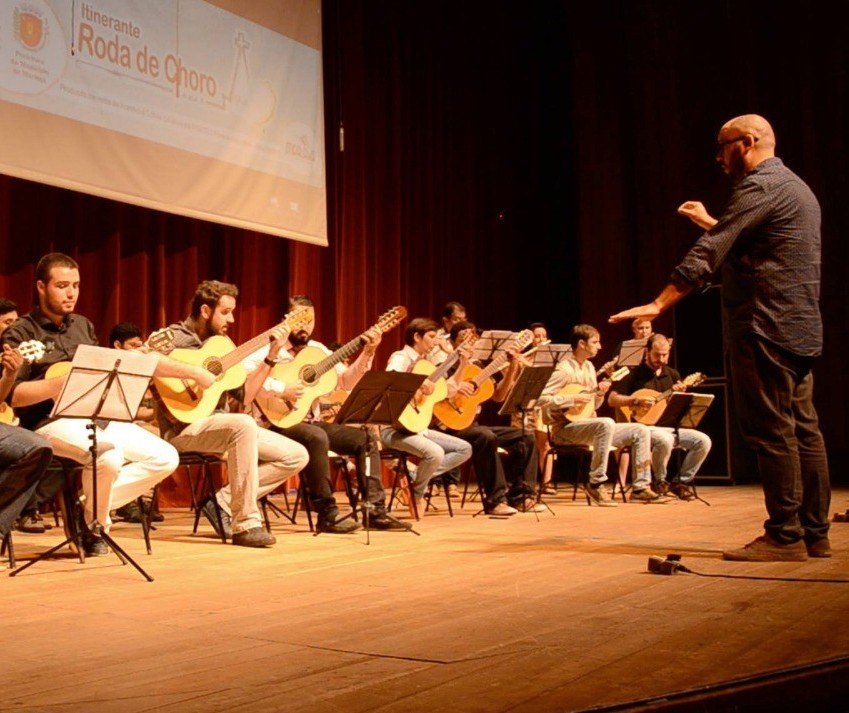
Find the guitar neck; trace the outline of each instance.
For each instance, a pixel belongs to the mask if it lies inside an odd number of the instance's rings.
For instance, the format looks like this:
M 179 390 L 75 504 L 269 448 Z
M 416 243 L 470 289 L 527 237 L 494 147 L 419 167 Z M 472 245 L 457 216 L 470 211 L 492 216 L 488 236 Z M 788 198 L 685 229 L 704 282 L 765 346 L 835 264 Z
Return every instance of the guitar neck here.
M 501 369 L 503 368 L 508 359 L 507 354 L 502 352 L 491 361 L 489 365 L 483 369 L 472 379 L 472 383 L 477 387 L 479 387 L 488 379 Z
M 444 377 L 454 364 L 456 363 L 460 356 L 459 351 L 454 351 L 447 357 L 445 361 L 432 372 L 426 379 L 432 382 L 435 382 Z
M 361 334 L 350 341 L 317 363 L 313 367 L 316 377 L 320 377 L 325 373 L 334 367 L 357 352 L 366 341 L 365 334 Z
M 250 355 L 262 347 L 268 344 L 275 326 L 254 337 L 220 358 L 221 364 L 225 372 L 233 366 L 241 362 Z

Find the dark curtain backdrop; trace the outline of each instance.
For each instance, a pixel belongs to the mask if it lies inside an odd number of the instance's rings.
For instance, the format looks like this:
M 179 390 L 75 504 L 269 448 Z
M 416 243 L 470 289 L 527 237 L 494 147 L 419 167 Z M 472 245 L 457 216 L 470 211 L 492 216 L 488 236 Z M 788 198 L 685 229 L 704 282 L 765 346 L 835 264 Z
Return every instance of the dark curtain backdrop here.
M 243 340 L 277 319 L 287 293 L 310 293 L 318 305 L 320 339 L 350 338 L 393 304 L 405 304 L 413 315 L 435 315 L 446 300 L 460 300 L 480 326 L 511 328 L 542 319 L 560 340 L 579 319 L 600 325 L 608 352 L 628 329 L 604 326 L 608 313 L 652 298 L 699 231 L 674 212 L 683 199 L 699 199 L 719 213 L 729 186 L 713 162 L 716 131 L 727 118 L 750 111 L 765 114 L 777 128 L 779 155 L 811 185 L 824 207 L 822 308 L 826 322 L 826 351 L 818 367 L 818 401 L 834 465 L 844 466 L 849 451 L 843 403 L 849 391 L 841 366 L 849 347 L 842 239 L 849 227 L 846 205 L 847 47 L 843 31 L 848 2 L 818 2 L 788 7 L 752 2 L 449 3 L 439 0 L 324 0 L 324 29 L 330 247 L 325 249 L 131 207 L 0 176 L 0 293 L 26 305 L 31 298 L 34 262 L 47 250 L 61 250 L 78 257 L 84 274 L 80 310 L 94 321 L 102 337 L 117 320 L 137 321 L 146 331 L 182 317 L 196 283 L 210 277 L 236 282 L 242 290 L 235 338 Z M 384 338 L 383 358 L 400 343 L 400 329 Z M 660 330 L 672 331 L 672 316 L 660 319 Z M 344 152 L 340 151 L 340 126 L 344 126 Z

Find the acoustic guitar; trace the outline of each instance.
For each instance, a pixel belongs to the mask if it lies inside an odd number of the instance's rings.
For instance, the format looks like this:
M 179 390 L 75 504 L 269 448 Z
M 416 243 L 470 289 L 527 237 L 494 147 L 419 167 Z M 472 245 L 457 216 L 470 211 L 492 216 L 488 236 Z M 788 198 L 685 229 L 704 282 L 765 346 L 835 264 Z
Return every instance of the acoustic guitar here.
M 621 407 L 621 411 L 629 421 L 636 421 L 645 425 L 655 425 L 666 408 L 668 399 L 676 391 L 670 388 L 663 392 L 646 388 L 635 391 L 631 396 L 641 400 L 640 405 L 631 407 Z M 689 375 L 682 380 L 686 388 L 698 385 L 706 379 L 705 375 L 699 371 Z
M 160 397 L 171 415 L 180 422 L 190 424 L 211 415 L 214 411 L 222 394 L 227 391 L 241 387 L 246 382 L 247 374 L 242 362 L 245 358 L 267 344 L 274 330 L 281 327 L 288 332 L 296 331 L 310 322 L 314 314 L 312 307 L 298 306 L 283 319 L 280 324 L 263 332 L 237 347 L 228 337 L 221 335 L 212 336 L 198 349 L 177 348 L 167 356 L 184 363 L 202 367 L 217 377 L 209 389 L 203 389 L 191 380 L 168 377 L 154 377 L 153 381 Z
M 479 405 L 492 398 L 495 391 L 495 383 L 491 377 L 504 367 L 508 360 L 507 348 L 522 352 L 533 340 L 533 333 L 529 330 L 525 330 L 513 336 L 504 351 L 500 351 L 485 368 L 472 364 L 466 365 L 458 380 L 471 382 L 475 390 L 472 394 L 468 396 L 457 393 L 454 397 L 446 399 L 436 404 L 434 408 L 434 416 L 446 427 L 455 430 L 461 430 L 469 427 L 474 421 Z
M 276 365 L 272 368 L 270 376 L 288 386 L 298 384 L 304 387 L 304 394 L 294 402 L 281 399 L 278 395 L 269 395 L 256 398 L 256 402 L 271 423 L 281 428 L 288 428 L 301 422 L 310 410 L 315 399 L 332 392 L 337 386 L 338 376 L 335 366 L 356 353 L 367 341 L 365 331 L 329 355 L 319 348 L 307 346 L 298 353 L 293 361 Z M 406 317 L 407 311 L 403 306 L 396 306 L 384 313 L 372 328 L 384 333 L 395 327 Z
M 571 396 L 583 394 L 590 395 L 590 400 L 585 403 L 575 405 L 566 411 L 565 416 L 568 421 L 575 422 L 592 418 L 595 411 L 595 398 L 603 394 L 601 389 L 589 389 L 579 384 L 567 384 L 557 394 L 561 396 Z M 606 375 L 601 381 L 608 381 L 612 382 L 620 380 L 630 372 L 629 368 L 624 366 L 617 369 L 615 359 L 604 364 L 597 372 L 597 376 Z
M 43 357 L 46 350 L 44 344 L 37 340 L 29 340 L 21 343 L 14 349 L 26 362 L 31 363 L 40 361 Z M 13 408 L 4 402 L 0 404 L 0 422 L 8 425 L 12 425 L 17 423 Z
M 477 339 L 477 335 L 471 329 L 439 367 L 435 367 L 432 363 L 424 359 L 420 359 L 413 367 L 412 373 L 427 375 L 426 381 L 432 382 L 434 388 L 431 394 L 423 394 L 419 391 L 398 417 L 396 425 L 413 433 L 421 432 L 428 427 L 432 419 L 434 406 L 448 396 L 448 388 L 445 377 L 461 356 L 461 349 L 471 347 Z

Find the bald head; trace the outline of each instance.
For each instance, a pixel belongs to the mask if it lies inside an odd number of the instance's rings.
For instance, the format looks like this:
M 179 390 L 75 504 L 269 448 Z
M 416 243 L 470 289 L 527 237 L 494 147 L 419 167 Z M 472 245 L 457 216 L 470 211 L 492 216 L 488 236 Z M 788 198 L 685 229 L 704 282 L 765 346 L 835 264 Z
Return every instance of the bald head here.
M 735 181 L 740 179 L 762 162 L 774 157 L 776 141 L 772 127 L 762 116 L 750 114 L 733 118 L 724 124 L 720 130 L 717 139 L 718 147 L 716 159 L 725 173 L 732 177 Z
M 742 134 L 748 134 L 752 135 L 761 150 L 768 149 L 774 151 L 776 144 L 776 140 L 774 132 L 770 124 L 764 117 L 754 114 L 749 114 L 733 118 L 727 122 L 722 128 L 725 129 L 732 129 Z

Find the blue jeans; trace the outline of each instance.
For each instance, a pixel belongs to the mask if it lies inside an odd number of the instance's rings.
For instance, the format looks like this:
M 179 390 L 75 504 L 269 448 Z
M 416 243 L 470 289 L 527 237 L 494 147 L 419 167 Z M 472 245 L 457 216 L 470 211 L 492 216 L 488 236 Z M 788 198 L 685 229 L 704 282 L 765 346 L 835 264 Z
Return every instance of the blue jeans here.
M 37 506 L 40 502 L 51 499 L 61 488 L 64 483 L 64 475 L 59 473 L 45 477 L 45 472 L 52 458 L 52 449 L 47 441 L 34 433 L 18 427 L 0 424 L 0 539 L 10 532 L 24 508 Z
M 399 450 L 420 458 L 413 489 L 416 498 L 423 497 L 430 479 L 458 466 L 470 458 L 472 451 L 471 445 L 465 441 L 435 429 L 426 429 L 419 433 L 410 433 L 389 427 L 381 430 L 381 439 L 387 447 Z

